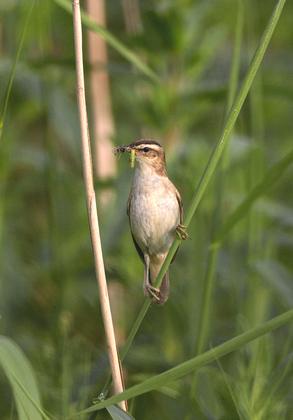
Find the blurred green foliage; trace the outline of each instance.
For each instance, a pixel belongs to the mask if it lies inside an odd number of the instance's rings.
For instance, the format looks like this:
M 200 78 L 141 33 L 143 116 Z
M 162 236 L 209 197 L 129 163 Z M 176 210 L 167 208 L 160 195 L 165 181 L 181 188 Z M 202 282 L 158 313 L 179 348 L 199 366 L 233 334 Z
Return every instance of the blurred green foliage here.
M 87 218 L 77 117 L 72 19 L 71 15 L 50 0 L 41 0 L 35 4 L 14 79 L 0 146 L 0 332 L 17 342 L 31 361 L 41 388 L 43 407 L 60 419 L 87 407 L 100 394 L 109 370 L 104 334 L 99 305 Z M 108 30 L 141 57 L 163 82 L 159 85 L 138 72 L 114 49 L 109 50 L 109 66 L 112 104 L 116 131 L 113 145 L 127 144 L 140 137 L 153 138 L 166 148 L 168 175 L 180 192 L 187 208 L 217 139 L 225 117 L 238 3 L 232 0 L 215 1 L 189 0 L 139 1 L 142 32 L 126 33 L 122 3 L 107 1 Z M 198 344 L 209 249 L 214 233 L 271 167 L 292 149 L 292 91 L 293 34 L 290 30 L 293 5 L 287 2 L 262 64 L 239 118 L 229 145 L 188 229 L 192 240 L 183 242 L 170 270 L 171 294 L 165 307 L 151 307 L 124 362 L 127 387 L 195 356 Z M 254 204 L 245 218 L 236 225 L 219 250 L 214 272 L 206 350 L 292 307 L 292 167 Z M 207 367 L 161 390 L 141 396 L 130 402 L 131 413 L 135 419 L 243 419 L 288 420 L 292 415 L 292 328 L 288 326 L 259 340 Z M 121 346 L 144 302 L 142 290 L 143 267 L 132 243 L 125 209 L 133 173 L 129 171 L 127 159 L 123 155 L 118 162 L 118 177 L 104 182 L 96 179 L 97 196 L 111 188 L 113 197 L 106 208 L 99 203 L 99 217 L 107 279 L 113 291 L 114 322 Z M 13 1 L 0 3 L 1 22 L 0 98 L 1 108 L 30 1 Z M 274 7 L 275 1 L 257 2 L 243 1 L 244 29 L 242 38 L 239 83 L 243 77 Z M 5 375 L 0 375 L 0 418 L 13 419 L 15 408 Z M 109 414 L 101 413 L 98 418 L 109 418 Z

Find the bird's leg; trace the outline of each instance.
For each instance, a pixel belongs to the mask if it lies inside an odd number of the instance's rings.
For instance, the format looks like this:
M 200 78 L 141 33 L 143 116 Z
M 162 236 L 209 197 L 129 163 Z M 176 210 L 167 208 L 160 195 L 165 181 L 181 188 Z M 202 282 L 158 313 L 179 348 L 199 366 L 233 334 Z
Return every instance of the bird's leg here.
M 144 278 L 144 282 L 143 287 L 145 296 L 148 297 L 150 293 L 151 294 L 155 300 L 159 301 L 160 300 L 158 296 L 157 297 L 157 293 L 159 293 L 159 289 L 158 289 L 151 285 L 150 281 L 149 272 L 150 271 L 149 269 L 150 259 L 148 254 L 145 254 L 144 257 L 145 263 Z
M 179 225 L 176 228 L 176 233 L 181 239 L 185 240 L 187 238 L 191 239 L 190 237 L 185 230 L 187 228 L 181 224 L 177 224 Z

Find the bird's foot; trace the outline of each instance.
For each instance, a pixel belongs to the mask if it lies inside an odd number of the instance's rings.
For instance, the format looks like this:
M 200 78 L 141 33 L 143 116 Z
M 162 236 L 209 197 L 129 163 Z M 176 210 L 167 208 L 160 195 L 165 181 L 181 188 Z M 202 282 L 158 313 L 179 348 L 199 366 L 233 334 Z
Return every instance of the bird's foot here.
M 160 300 L 160 299 L 158 295 L 160 292 L 161 291 L 157 288 L 156 288 L 150 284 L 147 284 L 146 286 L 146 290 L 148 294 L 149 296 L 149 294 L 154 298 L 153 301 L 153 302 L 157 301 L 158 303 Z
M 185 230 L 187 228 L 181 224 L 177 224 L 179 225 L 176 228 L 176 233 L 182 240 L 186 240 L 186 238 L 192 239 L 190 237 Z

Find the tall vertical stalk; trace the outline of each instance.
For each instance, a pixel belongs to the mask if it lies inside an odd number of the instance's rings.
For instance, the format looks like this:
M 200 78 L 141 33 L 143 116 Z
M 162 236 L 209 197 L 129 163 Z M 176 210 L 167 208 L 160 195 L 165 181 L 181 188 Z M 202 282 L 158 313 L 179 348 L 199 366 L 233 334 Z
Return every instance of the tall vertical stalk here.
M 108 293 L 103 259 L 97 212 L 95 192 L 94 189 L 91 152 L 85 99 L 82 42 L 82 35 L 80 9 L 78 0 L 73 0 L 72 6 L 73 12 L 74 39 L 75 49 L 75 56 L 77 80 L 77 98 L 82 147 L 83 167 L 89 223 L 91 235 L 95 264 L 96 273 L 103 319 L 107 343 L 108 352 L 113 380 L 115 394 L 123 392 L 123 383 L 122 372 L 118 355 Z M 120 405 L 127 412 L 127 405 L 124 400 Z
M 9 100 L 13 81 L 15 74 L 17 65 L 29 23 L 35 3 L 35 1 L 32 1 L 28 12 L 23 30 L 21 35 L 16 54 L 10 76 L 6 90 L 4 98 L 4 102 L 0 117 L 0 133 L 1 157 L 3 164 L 0 160 L 0 271 L 1 273 L 2 257 L 2 239 L 4 223 L 5 200 L 5 196 L 4 192 L 6 187 L 6 181 L 8 172 L 7 157 L 5 160 L 5 153 L 2 152 L 4 147 L 2 140 L 3 129 Z
M 200 180 L 191 202 L 188 208 L 183 222 L 184 226 L 188 226 L 207 187 L 227 143 L 251 86 L 277 24 L 286 0 L 279 0 L 273 11 L 254 55 L 228 115 L 213 151 Z M 146 314 L 151 302 L 151 297 L 148 297 L 145 302 L 131 330 L 124 346 L 121 352 L 121 360 L 123 360 Z M 155 288 L 159 286 L 166 271 L 171 262 L 181 240 L 177 236 L 172 245 L 154 284 Z M 211 272 L 207 274 L 212 278 L 213 268 L 217 254 L 217 250 L 211 252 L 211 259 L 212 261 Z M 212 281 L 206 291 L 206 300 L 209 300 L 212 285 Z M 106 390 L 112 380 L 109 378 L 104 388 Z M 208 319 L 208 311 L 203 317 L 204 321 Z M 205 337 L 201 337 L 200 343 L 204 343 Z M 217 248 L 218 244 L 214 242 L 212 246 Z
M 203 351 L 208 331 L 210 308 L 212 287 L 216 269 L 219 247 L 211 247 L 208 251 L 207 266 L 205 276 L 203 301 L 202 310 L 198 324 L 200 328 L 197 350 L 196 355 L 201 354 Z M 242 2 L 238 0 L 237 5 L 237 14 L 234 45 L 227 99 L 227 103 L 225 113 L 226 118 L 228 115 L 236 95 L 237 90 L 240 66 L 241 50 L 241 44 L 243 32 L 244 20 L 244 8 Z M 229 143 L 230 139 L 229 137 L 223 154 L 223 158 L 219 167 L 216 181 L 215 194 L 215 203 L 213 217 L 212 236 L 212 241 L 221 221 L 222 217 L 223 197 L 221 192 L 225 190 L 225 171 L 229 164 Z

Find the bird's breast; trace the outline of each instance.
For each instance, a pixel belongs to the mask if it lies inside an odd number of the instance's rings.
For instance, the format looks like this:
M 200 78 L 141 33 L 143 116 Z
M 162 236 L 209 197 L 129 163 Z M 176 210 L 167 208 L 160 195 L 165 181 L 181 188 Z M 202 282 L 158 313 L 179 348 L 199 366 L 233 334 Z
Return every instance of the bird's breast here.
M 155 176 L 142 179 L 138 177 L 133 181 L 129 214 L 130 222 L 132 233 L 138 244 L 144 253 L 147 252 L 154 255 L 167 253 L 173 241 L 175 234 L 175 229 L 179 223 L 180 217 L 179 205 L 175 193 L 175 188 L 168 178 L 161 180 L 161 177 Z

